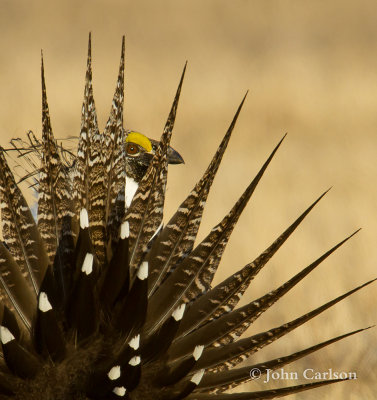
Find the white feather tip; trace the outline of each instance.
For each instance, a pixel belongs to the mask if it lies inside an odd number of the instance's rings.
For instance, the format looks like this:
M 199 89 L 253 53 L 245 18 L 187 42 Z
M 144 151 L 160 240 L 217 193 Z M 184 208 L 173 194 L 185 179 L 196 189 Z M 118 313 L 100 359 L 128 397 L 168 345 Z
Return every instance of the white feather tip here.
M 148 276 L 148 268 L 149 270 L 148 262 L 144 261 L 139 268 L 137 275 L 137 277 L 141 280 L 143 280 L 147 278 Z
M 82 272 L 86 274 L 86 275 L 90 275 L 92 273 L 93 269 L 93 262 L 94 258 L 93 254 L 89 253 L 87 253 L 84 260 L 82 267 Z
M 122 386 L 123 387 L 116 387 L 113 389 L 113 393 L 120 397 L 121 397 L 125 396 L 126 392 L 126 388 Z
M 126 221 L 122 223 L 121 228 L 121 233 L 120 235 L 122 240 L 126 239 L 124 238 L 129 238 L 130 231 L 129 228 L 129 223 L 130 222 Z
M 121 369 L 119 365 L 117 365 L 112 368 L 111 369 L 107 374 L 110 380 L 114 380 L 118 379 L 121 375 Z
M 196 385 L 199 385 L 200 381 L 201 381 L 205 371 L 205 369 L 202 369 L 200 370 L 192 376 L 191 381 L 192 382 Z
M 39 296 L 39 302 L 38 306 L 40 311 L 45 312 L 50 311 L 52 308 L 52 306 L 50 302 L 46 293 L 42 291 Z
M 80 225 L 81 229 L 84 229 L 89 227 L 89 220 L 88 213 L 86 209 L 87 208 L 82 208 L 80 212 Z
M 203 352 L 204 348 L 204 346 L 203 345 L 199 345 L 195 347 L 193 354 L 193 356 L 196 362 L 199 358 L 200 358 Z
M 11 332 L 10 332 L 8 328 L 4 326 L 0 326 L 0 337 L 2 344 L 6 345 L 9 342 L 15 339 L 15 338 Z
M 140 334 L 138 334 L 129 341 L 129 346 L 135 350 L 137 350 L 139 348 L 140 344 Z
M 130 359 L 129 364 L 129 365 L 134 366 L 136 366 L 140 364 L 141 360 L 140 356 L 134 356 L 134 357 Z
M 175 320 L 176 321 L 180 321 L 183 317 L 184 312 L 185 310 L 186 304 L 184 303 L 182 304 L 176 308 L 172 314 L 172 316 Z

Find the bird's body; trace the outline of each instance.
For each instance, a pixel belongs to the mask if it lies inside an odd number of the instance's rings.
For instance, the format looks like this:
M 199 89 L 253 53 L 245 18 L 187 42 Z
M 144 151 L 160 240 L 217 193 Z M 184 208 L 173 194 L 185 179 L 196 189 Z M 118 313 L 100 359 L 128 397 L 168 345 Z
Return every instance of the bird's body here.
M 280 142 L 232 209 L 201 243 L 194 245 L 208 193 L 228 143 L 243 101 L 206 172 L 164 227 L 162 223 L 168 163 L 179 163 L 184 161 L 169 145 L 177 110 L 183 75 L 160 141 L 156 142 L 137 132 L 123 130 L 123 97 L 124 41 L 118 79 L 110 116 L 103 133 L 99 133 L 92 88 L 91 45 L 89 49 L 81 128 L 77 152 L 70 166 L 66 166 L 52 133 L 42 63 L 42 142 L 38 184 L 38 217 L 35 221 L 13 177 L 1 150 L 0 187 L 4 244 L 0 243 L 1 300 L 3 304 L 0 331 L 3 354 L 0 378 L 0 399 L 57 400 L 119 399 L 142 400 L 217 400 L 267 399 L 279 397 L 339 381 L 333 380 L 257 392 L 226 394 L 225 391 L 250 380 L 250 369 L 258 367 L 262 372 L 282 366 L 359 331 L 351 332 L 301 351 L 254 366 L 234 368 L 250 355 L 324 311 L 370 282 L 357 288 L 290 322 L 250 337 L 238 339 L 259 315 L 266 310 L 348 239 L 341 242 L 276 290 L 239 308 L 237 304 L 252 280 L 323 196 L 319 198 L 306 210 L 257 258 L 212 289 L 211 283 L 233 228 L 279 146 Z

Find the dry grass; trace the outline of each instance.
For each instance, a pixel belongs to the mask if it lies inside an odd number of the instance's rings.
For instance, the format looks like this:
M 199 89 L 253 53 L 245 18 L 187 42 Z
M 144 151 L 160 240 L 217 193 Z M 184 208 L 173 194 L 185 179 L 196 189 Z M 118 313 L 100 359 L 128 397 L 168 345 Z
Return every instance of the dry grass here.
M 256 322 L 251 332 L 274 326 L 297 316 L 375 276 L 377 258 L 376 241 L 377 168 L 376 163 L 377 135 L 377 11 L 374 1 L 260 1 L 224 0 L 99 1 L 94 0 L 55 2 L 1 0 L 0 5 L 0 133 L 3 146 L 11 137 L 23 135 L 28 129 L 40 133 L 39 52 L 42 47 L 45 53 L 47 87 L 54 132 L 59 137 L 78 134 L 88 31 L 93 31 L 94 49 L 94 85 L 100 124 L 104 125 L 110 105 L 117 70 L 121 35 L 126 34 L 127 51 L 126 84 L 126 125 L 158 138 L 164 123 L 184 61 L 189 59 L 189 68 L 179 112 L 173 144 L 184 156 L 187 165 L 171 169 L 168 202 L 168 215 L 188 191 L 204 169 L 227 127 L 246 88 L 251 91 L 210 197 L 200 237 L 226 213 L 286 130 L 289 135 L 236 228 L 225 255 L 216 281 L 248 262 L 267 246 L 309 203 L 330 186 L 335 186 L 279 253 L 260 274 L 245 297 L 245 302 L 279 285 L 338 241 L 361 226 L 363 231 Z M 358 380 L 298 395 L 296 399 L 375 399 L 377 358 L 375 350 L 377 331 L 373 329 L 330 347 L 293 365 L 290 369 L 299 372 L 310 366 L 319 370 L 357 371 Z M 375 323 L 376 287 L 369 287 L 262 352 L 254 360 L 282 355 L 339 334 Z

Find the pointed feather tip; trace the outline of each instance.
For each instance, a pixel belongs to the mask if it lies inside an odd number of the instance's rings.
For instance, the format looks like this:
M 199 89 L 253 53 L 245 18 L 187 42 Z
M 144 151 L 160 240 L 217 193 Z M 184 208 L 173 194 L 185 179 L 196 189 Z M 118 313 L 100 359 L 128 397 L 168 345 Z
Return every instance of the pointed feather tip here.
M 85 257 L 84 261 L 82 265 L 82 272 L 86 274 L 86 275 L 90 275 L 92 273 L 93 269 L 93 267 L 94 255 L 90 253 L 87 253 Z
M 278 143 L 279 144 L 275 147 L 278 148 L 279 148 L 282 142 L 284 141 L 288 134 L 288 132 L 286 132 L 283 136 Z
M 88 61 L 87 59 L 89 65 L 89 62 L 90 64 L 92 49 L 92 39 L 91 32 L 89 32 L 88 43 L 88 56 L 87 54 Z
M 179 95 L 183 82 L 187 68 L 188 65 L 188 61 L 186 60 L 181 76 L 177 91 L 178 96 L 179 98 Z
M 2 325 L 0 327 L 0 339 L 2 344 L 5 345 L 10 342 L 14 340 L 15 340 L 15 338 L 8 328 Z
M 197 345 L 194 350 L 193 355 L 193 356 L 196 362 L 200 358 L 202 354 L 204 349 L 204 345 Z
M 199 385 L 199 384 L 203 377 L 205 370 L 206 369 L 202 369 L 193 375 L 193 376 L 190 381 L 196 385 L 196 386 Z
M 318 198 L 320 199 L 326 195 L 333 187 L 331 186 L 326 190 L 325 190 L 321 196 Z
M 121 231 L 120 236 L 122 240 L 129 238 L 130 232 L 129 222 L 127 221 L 126 221 L 122 223 L 121 227 Z
M 249 91 L 249 90 L 248 88 L 240 104 L 240 107 L 242 107 L 248 95 Z
M 354 236 L 355 235 L 361 231 L 362 230 L 361 226 L 360 228 L 358 228 L 355 232 L 350 235 L 350 237 Z
M 47 293 L 46 293 L 42 291 L 39 296 L 39 300 L 38 307 L 40 311 L 45 312 L 52 310 L 52 306 L 48 298 Z
M 117 366 L 112 367 L 110 371 L 109 371 L 107 375 L 110 380 L 117 380 L 121 375 L 121 370 L 120 365 L 115 365 Z
M 131 358 L 129 362 L 129 365 L 134 366 L 136 366 L 140 364 L 141 362 L 141 357 L 139 356 L 135 356 Z
M 330 187 L 321 194 L 308 208 L 304 213 L 304 215 L 307 215 L 320 201 L 332 188 L 333 187 Z
M 145 280 L 148 276 L 148 268 L 149 270 L 148 262 L 146 261 L 144 261 L 139 268 L 137 275 L 138 279 L 143 280 Z
M 115 387 L 113 390 L 113 393 L 118 396 L 120 397 L 124 397 L 126 393 L 126 388 L 123 386 L 119 387 Z
M 230 125 L 227 132 L 227 136 L 231 134 L 238 119 L 240 113 L 242 109 L 246 99 L 249 92 L 249 90 L 247 90 L 238 107 Z
M 275 155 L 277 151 L 280 147 L 282 143 L 285 139 L 286 138 L 288 133 L 285 133 L 281 139 L 280 139 L 278 143 L 275 147 L 267 160 L 264 165 L 268 165 Z
M 351 332 L 347 334 L 344 335 L 350 336 L 355 334 L 360 333 L 365 331 L 376 327 L 375 323 L 374 325 L 371 325 L 367 327 L 358 329 Z
M 359 228 L 336 245 L 334 246 L 332 250 L 335 250 L 344 244 L 357 234 L 362 228 Z
M 46 88 L 45 81 L 44 64 L 43 50 L 41 48 L 41 78 L 42 88 L 42 92 L 45 93 Z M 44 95 L 43 98 L 44 100 Z
M 342 241 L 339 244 L 339 246 L 343 244 L 353 237 L 360 232 L 362 228 L 360 228 L 358 229 L 351 234 Z
M 44 91 L 44 92 L 46 91 L 45 76 L 44 59 L 43 51 L 41 48 L 41 76 L 42 88 Z
M 80 212 L 80 228 L 83 229 L 89 228 L 89 220 L 88 213 L 86 209 L 87 208 L 82 208 Z
M 121 50 L 120 65 L 120 69 L 119 74 L 124 73 L 124 69 L 125 55 L 125 37 L 123 34 L 122 39 Z
M 128 344 L 132 349 L 137 350 L 140 346 L 140 334 L 137 335 L 130 340 Z
M 186 304 L 184 303 L 179 306 L 173 311 L 172 316 L 177 322 L 181 320 L 183 317 L 186 306 Z
M 376 324 L 369 326 L 365 328 L 361 328 L 360 331 L 365 331 L 376 327 Z

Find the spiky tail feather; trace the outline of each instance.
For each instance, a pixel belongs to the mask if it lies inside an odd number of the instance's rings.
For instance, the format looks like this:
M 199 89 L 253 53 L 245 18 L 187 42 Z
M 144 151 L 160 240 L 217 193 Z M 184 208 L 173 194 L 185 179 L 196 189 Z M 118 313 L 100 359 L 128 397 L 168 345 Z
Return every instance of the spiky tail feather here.
M 3 235 L 6 244 L 0 243 L 0 292 L 2 301 L 0 335 L 3 353 L 0 378 L 0 399 L 61 400 L 101 399 L 160 400 L 219 400 L 272 399 L 342 381 L 332 380 L 255 392 L 227 394 L 223 392 L 249 380 L 248 370 L 253 367 L 264 371 L 280 367 L 363 330 L 354 331 L 289 355 L 249 367 L 231 369 L 251 355 L 372 282 L 368 282 L 285 324 L 244 339 L 237 339 L 259 314 L 271 306 L 348 239 L 342 241 L 277 289 L 243 307 L 234 308 L 254 277 L 281 246 L 323 196 L 318 199 L 257 258 L 213 289 L 210 285 L 234 226 L 280 143 L 230 212 L 194 250 L 194 244 L 207 196 L 234 127 L 243 101 L 206 172 L 169 222 L 156 236 L 150 247 L 150 240 L 162 222 L 167 170 L 167 152 L 175 119 L 184 73 L 181 79 L 157 152 L 127 212 L 118 208 L 123 199 L 115 194 L 124 190 L 124 164 L 127 160 L 122 147 L 124 40 L 116 89 L 109 119 L 103 134 L 99 133 L 93 95 L 91 63 L 91 41 L 89 37 L 87 69 L 79 144 L 73 172 L 66 169 L 52 133 L 42 63 L 42 90 L 43 128 L 39 185 L 38 229 L 1 152 L 0 193 L 2 200 Z

